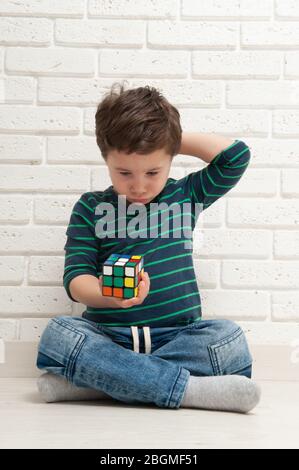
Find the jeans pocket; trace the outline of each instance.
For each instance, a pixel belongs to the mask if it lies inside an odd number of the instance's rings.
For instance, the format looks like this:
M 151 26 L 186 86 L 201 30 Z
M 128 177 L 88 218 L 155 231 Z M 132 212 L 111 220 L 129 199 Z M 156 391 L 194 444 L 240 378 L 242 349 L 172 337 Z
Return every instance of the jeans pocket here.
M 39 351 L 37 357 L 36 364 L 37 368 L 42 369 L 44 369 L 55 374 L 62 375 L 64 375 L 65 367 L 64 365 L 53 359 L 45 354 L 44 354 Z
M 51 319 L 42 334 L 38 347 L 38 354 L 36 364 L 38 368 L 43 368 L 51 372 L 60 374 L 71 380 L 73 370 L 77 356 L 85 340 L 86 336 L 84 333 L 76 329 L 69 323 L 57 318 L 55 319 Z
M 248 366 L 243 369 L 238 371 L 238 372 L 234 374 L 237 375 L 242 375 L 248 377 L 246 378 L 251 378 L 252 376 L 252 364 Z
M 251 365 L 253 360 L 251 355 L 245 335 L 242 329 L 238 328 L 235 332 L 214 344 L 208 345 L 208 349 L 213 369 L 215 375 L 228 375 L 235 374 Z

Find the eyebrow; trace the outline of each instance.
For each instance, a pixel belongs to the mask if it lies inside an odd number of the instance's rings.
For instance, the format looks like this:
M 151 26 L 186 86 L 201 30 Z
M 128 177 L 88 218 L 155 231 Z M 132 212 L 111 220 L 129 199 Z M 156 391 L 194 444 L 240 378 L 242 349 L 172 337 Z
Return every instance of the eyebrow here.
M 116 171 L 117 170 L 129 171 L 127 172 L 131 171 L 124 168 L 119 167 L 115 167 Z M 146 171 L 151 171 L 160 169 L 163 167 L 155 167 L 157 168 L 153 168 L 149 170 Z

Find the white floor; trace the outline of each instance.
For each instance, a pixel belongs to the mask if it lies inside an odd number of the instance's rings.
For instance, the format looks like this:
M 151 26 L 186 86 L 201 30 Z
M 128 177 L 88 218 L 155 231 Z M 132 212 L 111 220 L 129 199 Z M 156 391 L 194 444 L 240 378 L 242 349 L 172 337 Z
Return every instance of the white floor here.
M 86 401 L 51 403 L 47 404 L 42 401 L 36 387 L 36 378 L 1 378 L 0 383 L 0 448 L 66 448 L 129 449 L 170 449 L 229 448 L 299 448 L 299 382 L 259 381 L 262 388 L 262 398 L 257 407 L 248 414 L 243 414 L 183 408 L 176 410 L 159 408 L 154 405 L 133 406 L 116 401 Z

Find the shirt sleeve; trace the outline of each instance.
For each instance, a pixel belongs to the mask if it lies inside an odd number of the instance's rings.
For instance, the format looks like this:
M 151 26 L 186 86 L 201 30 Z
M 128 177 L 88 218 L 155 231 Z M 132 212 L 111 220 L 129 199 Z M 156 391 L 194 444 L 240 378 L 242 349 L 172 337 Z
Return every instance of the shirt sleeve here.
M 198 203 L 202 204 L 200 211 L 204 210 L 214 203 L 218 199 L 224 195 L 238 183 L 245 171 L 249 163 L 250 157 L 250 151 L 248 146 L 242 140 L 235 140 L 232 144 L 223 150 L 204 168 L 198 171 L 189 174 L 184 180 L 185 191 L 189 194 L 193 203 Z
M 79 275 L 85 274 L 89 274 L 97 277 L 97 263 L 99 248 L 99 239 L 95 236 L 94 215 L 94 205 L 91 193 L 84 193 L 75 204 L 72 210 L 69 223 L 66 232 L 67 240 L 64 247 L 65 253 L 65 259 L 63 279 L 63 284 L 69 298 L 75 302 L 79 302 L 72 298 L 69 288 L 69 285 L 72 279 Z

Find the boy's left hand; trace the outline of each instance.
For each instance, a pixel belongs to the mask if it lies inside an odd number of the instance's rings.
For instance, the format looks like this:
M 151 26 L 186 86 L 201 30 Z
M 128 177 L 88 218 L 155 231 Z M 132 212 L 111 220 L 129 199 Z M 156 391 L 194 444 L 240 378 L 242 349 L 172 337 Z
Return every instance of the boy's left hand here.
M 149 292 L 150 288 L 150 279 L 148 273 L 144 271 L 141 275 L 142 279 L 138 287 L 138 293 L 137 297 L 133 297 L 132 299 L 128 299 L 128 300 L 132 300 L 134 301 L 134 305 L 137 305 L 143 303 Z
M 128 308 L 137 305 L 142 304 L 149 292 L 150 288 L 150 280 L 149 276 L 147 272 L 143 271 L 141 275 L 141 280 L 138 287 L 138 295 L 129 299 L 125 299 L 114 297 L 105 296 L 105 299 L 109 300 L 109 304 L 111 303 L 111 308 L 117 308 L 121 307 L 124 308 Z M 99 279 L 100 288 L 102 291 L 102 275 Z

